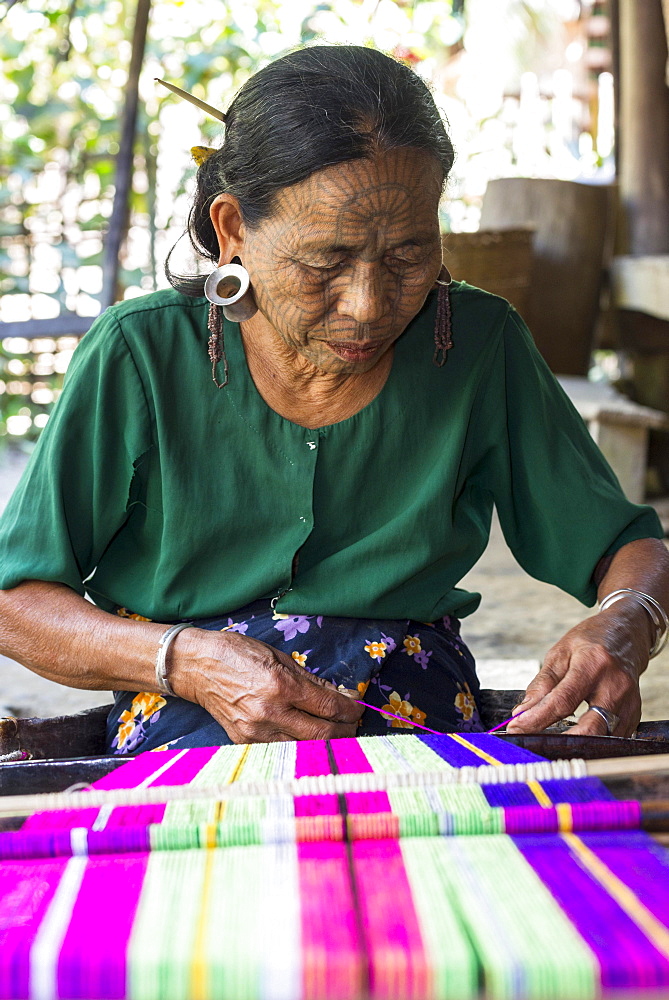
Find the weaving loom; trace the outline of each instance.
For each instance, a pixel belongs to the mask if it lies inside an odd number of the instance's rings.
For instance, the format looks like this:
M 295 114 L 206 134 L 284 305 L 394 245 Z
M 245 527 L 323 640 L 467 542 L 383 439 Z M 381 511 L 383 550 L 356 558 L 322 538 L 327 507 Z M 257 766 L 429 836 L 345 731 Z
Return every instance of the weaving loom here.
M 140 754 L 97 783 L 93 791 L 54 800 L 0 840 L 0 998 L 108 1000 L 331 1000 L 461 998 L 589 998 L 616 991 L 655 995 L 669 989 L 669 854 L 640 829 L 640 804 L 617 802 L 599 779 L 552 776 L 562 769 L 490 735 L 401 735 L 320 742 L 262 744 Z M 502 775 L 511 781 L 456 783 L 466 768 L 487 764 L 485 777 Z M 56 811 L 51 806 L 87 798 L 103 805 Z M 172 801 L 129 805 L 115 803 L 164 796 Z M 211 799 L 208 789 L 224 789 Z

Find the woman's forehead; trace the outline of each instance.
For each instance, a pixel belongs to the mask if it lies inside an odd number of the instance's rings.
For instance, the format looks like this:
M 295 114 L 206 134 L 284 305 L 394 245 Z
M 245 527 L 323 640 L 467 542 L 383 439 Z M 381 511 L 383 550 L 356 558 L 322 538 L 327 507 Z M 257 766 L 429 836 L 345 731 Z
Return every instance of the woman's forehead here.
M 365 230 L 379 228 L 409 235 L 414 232 L 431 231 L 434 227 L 442 183 L 440 166 L 430 155 L 416 149 L 401 149 L 379 154 L 372 159 L 354 160 L 324 168 L 303 181 L 280 192 L 275 203 L 274 222 L 284 224 L 286 234 L 292 233 L 304 243 L 331 240 L 358 243 Z

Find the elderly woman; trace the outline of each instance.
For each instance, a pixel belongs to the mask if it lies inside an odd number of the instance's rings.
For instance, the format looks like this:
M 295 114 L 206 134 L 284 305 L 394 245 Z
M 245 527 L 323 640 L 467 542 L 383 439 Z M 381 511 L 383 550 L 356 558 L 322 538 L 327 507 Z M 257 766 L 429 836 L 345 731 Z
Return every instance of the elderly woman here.
M 341 737 L 424 724 L 441 731 L 480 729 L 474 661 L 459 635 L 459 619 L 476 611 L 480 597 L 456 587 L 486 547 L 494 503 L 513 554 L 527 571 L 591 604 L 608 596 L 612 602 L 559 640 L 529 688 L 515 729 L 540 730 L 588 701 L 578 732 L 631 734 L 640 718 L 639 676 L 664 635 L 669 597 L 669 563 L 653 511 L 628 503 L 581 421 L 540 358 L 522 321 L 505 300 L 450 279 L 442 267 L 438 206 L 454 153 L 429 91 L 413 71 L 375 51 L 352 47 L 311 47 L 279 59 L 249 79 L 227 111 L 224 143 L 200 165 L 189 229 L 194 246 L 217 266 L 208 279 L 169 277 L 175 288 L 116 305 L 97 320 L 75 354 L 65 389 L 0 526 L 1 650 L 46 677 L 76 687 L 117 690 L 108 728 L 109 750 L 121 753 L 158 747 Z

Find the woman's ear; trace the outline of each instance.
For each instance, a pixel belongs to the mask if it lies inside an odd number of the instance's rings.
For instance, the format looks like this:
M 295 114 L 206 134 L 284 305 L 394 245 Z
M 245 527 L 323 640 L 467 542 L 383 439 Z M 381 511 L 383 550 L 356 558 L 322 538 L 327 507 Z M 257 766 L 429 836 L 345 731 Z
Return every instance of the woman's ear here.
M 230 194 L 222 193 L 215 198 L 210 207 L 210 216 L 217 236 L 219 247 L 219 265 L 229 263 L 235 256 L 241 256 L 244 242 L 245 228 L 238 200 Z

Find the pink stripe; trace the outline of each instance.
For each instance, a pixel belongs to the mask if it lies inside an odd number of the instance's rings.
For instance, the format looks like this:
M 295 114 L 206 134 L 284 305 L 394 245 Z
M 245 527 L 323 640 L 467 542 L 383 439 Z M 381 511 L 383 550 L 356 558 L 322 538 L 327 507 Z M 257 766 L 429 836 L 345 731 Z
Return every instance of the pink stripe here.
M 89 861 L 58 959 L 58 995 L 73 1000 L 95 997 L 101 1000 L 122 1000 L 126 995 L 126 973 L 128 945 L 148 862 L 148 854 L 93 857 Z
M 333 754 L 340 773 L 370 773 L 374 770 L 363 751 L 358 738 L 343 738 L 331 741 Z
M 331 773 L 328 751 L 326 741 L 297 741 L 296 748 L 295 778 L 322 775 Z
M 395 1000 L 399 996 L 405 1000 L 424 1000 L 432 995 L 432 984 L 429 965 L 424 949 L 411 891 L 398 840 L 357 840 L 351 844 L 361 917 L 365 935 L 370 967 L 370 1000 Z
M 134 788 L 150 779 L 152 775 L 164 768 L 166 764 L 183 754 L 179 760 L 154 782 L 148 782 L 156 786 L 176 785 L 188 783 L 220 748 L 200 748 L 187 751 L 177 750 L 154 753 L 147 752 L 131 759 L 94 783 L 92 787 L 98 790 Z M 22 826 L 26 830 L 84 827 L 89 829 L 98 817 L 99 808 L 34 813 Z M 110 815 L 108 826 L 160 822 L 164 814 L 165 805 L 139 807 L 117 807 Z
M 0 999 L 11 1000 L 29 997 L 29 986 L 30 950 L 44 915 L 53 897 L 69 858 L 38 861 L 3 862 L 0 866 Z
M 373 773 L 373 769 L 356 738 L 346 739 L 334 740 L 331 745 L 337 766 L 341 773 Z M 345 797 L 347 809 L 351 814 L 364 813 L 393 812 L 387 793 L 383 792 L 367 792 L 365 793 L 347 793 Z
M 193 779 L 212 758 L 220 748 L 191 748 L 185 753 L 181 751 L 167 751 L 149 755 L 158 759 L 157 763 L 135 784 L 139 784 L 158 771 L 171 759 L 183 754 L 172 766 L 150 783 L 150 787 L 159 787 L 183 785 L 189 784 Z M 162 822 L 166 807 L 163 803 L 149 806 L 116 807 L 109 818 L 108 827 L 127 825 L 145 825 Z M 122 785 L 118 787 L 136 787 L 136 785 Z
M 331 773 L 327 744 L 325 741 L 299 741 L 296 745 L 296 754 L 295 777 L 326 775 Z M 336 815 L 339 811 L 337 795 L 323 795 L 299 796 L 294 798 L 295 817 L 319 815 Z
M 376 791 L 374 792 L 346 793 L 346 797 L 347 811 L 352 814 L 391 813 L 393 812 L 391 804 L 387 792 Z
M 364 980 L 364 950 L 358 934 L 354 900 L 350 880 L 346 847 L 343 843 L 322 842 L 298 844 L 303 976 L 302 1000 L 341 1000 L 348 997 L 360 997 L 366 995 Z
M 98 790 L 136 787 L 148 776 L 166 763 L 167 755 L 146 753 L 131 759 L 97 781 L 91 786 Z M 97 807 L 92 809 L 65 810 L 57 812 L 43 812 L 34 814 L 25 821 L 23 829 L 90 827 L 96 819 L 99 811 Z M 175 757 L 175 751 L 170 756 Z
M 157 753 L 146 752 L 128 760 L 124 765 L 116 769 L 94 783 L 93 787 L 97 789 L 107 789 L 136 787 L 179 755 L 180 751 L 175 749 Z

